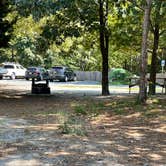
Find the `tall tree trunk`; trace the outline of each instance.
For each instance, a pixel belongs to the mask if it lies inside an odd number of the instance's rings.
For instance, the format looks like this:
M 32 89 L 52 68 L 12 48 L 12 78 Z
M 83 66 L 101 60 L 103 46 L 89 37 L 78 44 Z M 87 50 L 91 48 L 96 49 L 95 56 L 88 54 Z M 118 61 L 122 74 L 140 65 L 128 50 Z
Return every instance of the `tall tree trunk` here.
M 152 55 L 152 59 L 150 73 L 150 79 L 149 90 L 149 94 L 154 95 L 156 92 L 155 83 L 156 85 L 156 75 L 157 59 L 157 53 L 159 41 L 159 25 L 156 25 L 155 28 L 154 37 L 153 50 Z
M 109 67 L 108 62 L 108 58 L 109 42 L 109 35 L 108 31 L 106 27 L 106 23 L 108 18 L 107 19 L 108 13 L 108 0 L 106 0 L 106 6 L 105 13 L 107 14 L 104 14 L 104 0 L 99 0 L 99 5 L 100 5 L 99 9 L 100 25 L 100 48 L 102 56 L 102 95 L 109 95 L 109 88 L 108 71 Z
M 146 102 L 147 96 L 147 80 L 146 76 L 147 70 L 147 44 L 149 28 L 150 16 L 151 6 L 152 0 L 146 0 L 146 4 L 147 3 L 144 10 L 144 18 L 143 25 L 142 42 L 141 52 L 140 65 L 140 76 L 139 93 L 139 102 L 144 103 Z
M 150 79 L 149 90 L 149 94 L 154 95 L 156 92 L 155 84 L 156 82 L 156 75 L 157 59 L 157 53 L 159 42 L 159 36 L 160 22 L 159 17 L 160 19 L 160 11 L 162 2 L 160 1 L 159 0 L 157 7 L 156 6 L 155 22 L 154 29 L 152 26 L 152 32 L 154 37 L 153 46 L 152 59 L 150 73 Z

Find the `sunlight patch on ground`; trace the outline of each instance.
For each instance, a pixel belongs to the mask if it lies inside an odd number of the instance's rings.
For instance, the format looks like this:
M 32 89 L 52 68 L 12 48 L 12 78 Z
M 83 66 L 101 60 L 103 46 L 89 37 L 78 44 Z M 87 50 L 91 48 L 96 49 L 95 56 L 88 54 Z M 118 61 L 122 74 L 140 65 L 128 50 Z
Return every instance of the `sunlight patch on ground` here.
M 117 157 L 119 155 L 117 154 L 116 154 L 110 151 L 105 151 L 104 149 L 103 154 L 107 156 Z
M 128 127 L 127 125 L 127 129 L 132 130 L 141 130 L 139 131 L 143 130 L 141 131 L 146 130 L 150 130 L 150 128 L 145 126 L 138 126 Z
M 141 153 L 142 152 L 147 152 L 151 150 L 149 148 L 141 147 L 136 147 L 133 149 L 136 153 L 137 152 Z
M 118 150 L 121 151 L 125 151 L 129 149 L 129 147 L 121 145 L 117 145 Z
M 53 158 L 54 157 L 63 155 L 64 156 L 68 155 L 72 155 L 74 154 L 64 151 L 55 152 L 57 151 L 53 152 L 45 152 L 45 156 L 46 154 L 49 158 Z
M 132 114 L 124 117 L 127 118 L 136 118 L 140 117 L 141 113 L 136 113 Z
M 166 124 L 162 124 L 155 129 L 150 129 L 154 131 L 166 133 Z
M 163 158 L 161 155 L 153 153 L 147 155 L 152 159 L 150 160 L 156 161 L 164 159 Z
M 28 128 L 28 130 L 33 130 L 31 129 L 36 130 L 42 130 L 43 131 L 54 130 L 58 129 L 59 125 L 60 124 L 43 124 L 41 125 L 34 125 L 33 127 L 33 125 Z
M 95 156 L 97 155 L 101 155 L 101 152 L 89 151 L 84 154 L 88 155 Z
M 113 141 L 98 141 L 99 144 L 108 144 L 108 145 L 116 143 Z
M 27 166 L 39 166 L 43 164 L 38 161 L 34 159 L 25 160 L 21 159 L 10 159 L 12 160 L 7 163 L 5 163 L 5 166 L 24 166 L 22 165 Z
M 136 130 L 130 130 L 126 132 L 126 135 L 137 140 L 141 140 L 145 134 L 140 133 L 140 131 Z

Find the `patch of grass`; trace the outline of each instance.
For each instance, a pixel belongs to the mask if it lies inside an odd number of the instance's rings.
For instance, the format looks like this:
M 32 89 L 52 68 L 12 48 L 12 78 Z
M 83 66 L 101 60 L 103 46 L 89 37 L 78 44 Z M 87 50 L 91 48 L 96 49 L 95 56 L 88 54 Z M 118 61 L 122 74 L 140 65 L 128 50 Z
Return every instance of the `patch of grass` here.
M 81 136 L 85 136 L 87 134 L 85 128 L 85 123 L 84 125 L 83 120 L 77 117 L 73 117 L 69 116 L 67 120 L 61 125 L 60 125 L 59 129 L 60 129 L 62 134 L 68 134 Z
M 93 103 L 89 105 L 88 104 L 87 109 L 89 113 L 89 117 L 95 117 L 99 115 L 101 109 L 102 108 L 97 105 L 98 104 Z
M 86 107 L 81 105 L 77 106 L 75 106 L 74 110 L 77 115 L 87 115 Z
M 57 110 L 51 109 L 44 109 L 41 111 L 32 111 L 31 114 L 36 115 L 45 115 L 43 116 L 53 114 L 57 114 Z
M 74 113 L 76 113 L 76 115 L 83 115 L 89 117 L 89 118 L 98 116 L 100 112 L 104 107 L 104 104 L 102 103 L 97 103 L 97 104 L 93 102 L 89 102 L 86 104 L 82 105 L 78 105 L 74 107 Z
M 108 103 L 105 104 L 106 107 L 109 112 L 111 111 L 112 112 L 116 114 L 117 115 L 124 115 L 128 113 L 130 110 L 130 112 L 134 110 L 135 104 L 135 100 L 128 100 L 124 99 L 126 100 L 118 100 L 112 101 Z
M 112 104 L 106 104 L 109 106 L 110 110 L 111 111 L 117 115 L 124 115 L 134 112 L 141 112 L 142 116 L 149 117 L 157 117 L 160 113 L 161 115 L 161 111 L 159 110 L 164 110 L 165 108 L 165 106 L 158 100 L 157 99 L 151 100 L 147 104 L 143 105 L 139 104 L 136 102 L 138 100 L 128 100 L 124 99 L 126 100 L 121 100 L 112 102 Z
M 133 106 L 133 110 L 136 112 L 145 112 L 146 110 L 146 106 L 141 105 L 137 103 Z
M 117 81 L 113 81 L 108 84 L 110 85 L 129 85 L 129 81 L 125 80 L 115 80 Z
M 144 116 L 148 118 L 150 118 L 157 117 L 159 114 L 160 113 L 156 110 L 150 110 L 152 111 L 147 111 L 143 113 L 143 117 Z
M 56 114 L 56 118 L 58 123 L 62 124 L 66 122 L 64 121 L 67 121 L 69 115 L 64 111 L 58 111 Z
M 125 112 L 123 109 L 119 108 L 116 109 L 112 111 L 117 115 L 123 115 Z

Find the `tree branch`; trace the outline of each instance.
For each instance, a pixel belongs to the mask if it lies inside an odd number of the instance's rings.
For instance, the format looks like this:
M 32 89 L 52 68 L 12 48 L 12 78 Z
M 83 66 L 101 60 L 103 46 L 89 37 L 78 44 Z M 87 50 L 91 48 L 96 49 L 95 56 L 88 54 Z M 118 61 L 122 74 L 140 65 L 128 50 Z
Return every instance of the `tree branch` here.
M 129 2 L 135 5 L 135 7 L 136 7 L 141 10 L 144 11 L 144 8 L 138 5 L 137 5 L 135 0 L 126 0 Z
M 155 32 L 154 25 L 153 27 L 152 20 L 150 18 L 150 26 L 153 33 Z
M 163 35 L 162 34 L 166 33 L 166 29 L 165 29 L 159 33 L 159 36 Z

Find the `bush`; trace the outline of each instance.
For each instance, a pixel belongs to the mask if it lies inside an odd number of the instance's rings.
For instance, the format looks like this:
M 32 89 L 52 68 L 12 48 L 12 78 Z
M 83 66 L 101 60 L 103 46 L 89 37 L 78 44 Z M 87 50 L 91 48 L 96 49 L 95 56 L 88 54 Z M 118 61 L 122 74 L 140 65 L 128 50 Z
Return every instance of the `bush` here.
M 124 69 L 120 68 L 113 68 L 115 69 L 111 69 L 111 71 L 109 73 L 109 78 L 110 82 L 116 83 L 116 81 L 118 85 L 118 83 L 121 84 L 128 84 L 128 78 L 132 76 L 132 75 L 133 74 L 128 71 Z

